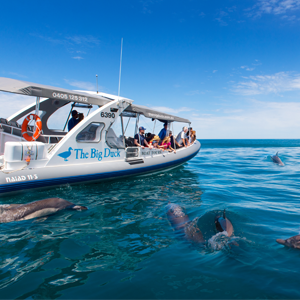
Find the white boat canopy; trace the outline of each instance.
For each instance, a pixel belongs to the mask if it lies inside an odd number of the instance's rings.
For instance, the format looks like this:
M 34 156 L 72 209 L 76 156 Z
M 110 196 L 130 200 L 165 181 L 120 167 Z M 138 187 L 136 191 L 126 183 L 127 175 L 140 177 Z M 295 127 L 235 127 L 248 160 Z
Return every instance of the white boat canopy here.
M 68 102 L 75 102 L 85 104 L 90 104 L 95 105 L 102 106 L 106 104 L 115 99 L 111 99 L 107 97 L 100 94 L 99 95 L 81 91 L 74 91 L 66 89 L 60 88 L 39 84 L 13 79 L 2 77 L 0 77 L 0 91 L 23 95 L 62 100 Z M 176 116 L 157 111 L 144 106 L 130 104 L 126 109 L 127 112 L 136 113 L 141 114 L 148 118 L 156 119 L 161 121 L 191 123 L 188 119 L 181 118 Z M 120 97 L 120 100 L 128 100 L 132 103 L 132 100 L 126 98 Z

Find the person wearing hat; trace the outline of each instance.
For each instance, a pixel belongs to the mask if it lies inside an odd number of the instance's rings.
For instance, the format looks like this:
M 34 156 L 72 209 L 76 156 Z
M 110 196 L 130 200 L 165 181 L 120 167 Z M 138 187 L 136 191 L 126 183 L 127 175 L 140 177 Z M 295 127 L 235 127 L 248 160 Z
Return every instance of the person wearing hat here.
M 145 148 L 143 147 L 148 147 L 152 148 L 148 143 L 144 135 L 145 133 L 146 128 L 145 128 L 141 126 L 140 128 L 139 126 L 139 133 L 137 133 L 134 137 L 134 144 L 138 147 Z
M 79 113 L 75 110 L 73 110 L 72 113 L 72 118 L 69 120 L 68 125 L 68 131 L 69 131 L 79 123 L 78 114 Z
M 162 128 L 158 135 L 161 141 L 167 136 L 167 131 L 168 123 L 165 123 L 164 126 L 163 130 Z
M 158 144 L 157 140 L 153 140 L 152 145 L 153 149 L 157 149 L 158 148 Z

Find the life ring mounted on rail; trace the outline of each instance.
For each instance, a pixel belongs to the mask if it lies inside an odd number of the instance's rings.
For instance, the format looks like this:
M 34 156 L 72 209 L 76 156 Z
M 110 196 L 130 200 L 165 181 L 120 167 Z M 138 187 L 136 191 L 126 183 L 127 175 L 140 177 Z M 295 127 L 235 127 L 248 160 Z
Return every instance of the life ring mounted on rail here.
M 40 135 L 41 133 L 42 128 L 42 124 L 41 120 L 39 116 L 35 114 L 29 114 L 24 120 L 22 124 L 22 136 L 28 141 L 36 141 Z M 28 127 L 27 127 L 29 122 L 33 120 L 35 120 L 36 124 L 36 129 L 32 136 L 28 135 Z

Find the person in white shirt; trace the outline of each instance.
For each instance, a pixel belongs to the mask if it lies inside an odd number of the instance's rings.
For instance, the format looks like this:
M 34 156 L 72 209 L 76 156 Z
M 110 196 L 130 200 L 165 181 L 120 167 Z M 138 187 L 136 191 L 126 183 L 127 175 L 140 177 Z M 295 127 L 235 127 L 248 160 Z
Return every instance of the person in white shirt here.
M 189 142 L 187 140 L 186 131 L 187 133 L 188 129 L 185 125 L 185 127 L 183 127 L 182 131 L 178 134 L 176 139 L 177 143 L 181 146 L 184 145 L 186 148 L 189 144 Z

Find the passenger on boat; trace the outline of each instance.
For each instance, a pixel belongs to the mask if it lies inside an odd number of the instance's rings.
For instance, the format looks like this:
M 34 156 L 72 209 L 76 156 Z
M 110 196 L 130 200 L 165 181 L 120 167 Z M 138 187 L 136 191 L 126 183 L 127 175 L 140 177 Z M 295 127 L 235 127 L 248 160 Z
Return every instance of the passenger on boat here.
M 139 133 L 137 133 L 134 137 L 134 143 L 137 147 L 141 147 L 143 150 L 145 146 L 146 147 L 152 148 L 152 146 L 148 144 L 148 143 L 144 135 L 146 128 L 145 128 L 141 126 L 140 128 L 139 126 Z
M 158 135 L 154 135 L 154 137 L 150 142 L 151 145 L 153 142 L 153 141 L 157 141 L 159 144 L 160 140 L 160 139 Z
M 176 140 L 179 145 L 184 145 L 186 148 L 189 144 L 189 142 L 187 140 L 187 136 L 186 134 L 188 130 L 187 126 L 183 127 L 182 131 L 178 134 Z
M 158 135 L 161 141 L 167 136 L 167 130 L 168 124 L 166 123 L 165 122 L 164 126 L 163 130 L 162 128 Z
M 153 149 L 158 149 L 159 148 L 158 143 L 158 141 L 154 140 L 153 139 L 152 145 Z
M 78 123 L 84 119 L 84 114 L 83 113 L 79 113 L 78 116 Z
M 73 110 L 72 113 L 72 118 L 69 120 L 68 125 L 68 131 L 69 131 L 79 123 L 78 114 L 79 113 L 75 110 Z
M 173 149 L 182 147 L 180 144 L 179 145 L 172 133 L 172 131 L 170 131 L 169 134 L 171 145 L 171 146 Z
M 171 140 L 169 136 L 166 136 L 162 142 L 161 144 L 161 148 L 162 146 L 164 150 L 169 150 L 167 151 L 171 152 L 175 151 L 173 152 L 176 153 L 176 150 L 171 147 L 171 143 L 170 140 Z
M 144 136 L 146 136 L 146 140 L 148 143 L 149 145 L 150 143 L 153 139 L 155 136 L 155 134 L 153 134 L 150 132 L 149 132 Z
M 158 135 L 154 135 L 154 137 L 150 140 L 150 144 L 154 143 L 153 142 L 153 141 L 157 141 L 159 144 L 160 140 L 160 139 Z
M 193 130 L 191 126 L 188 131 L 189 135 L 188 133 L 189 139 L 189 143 L 193 143 L 196 139 L 196 131 Z

